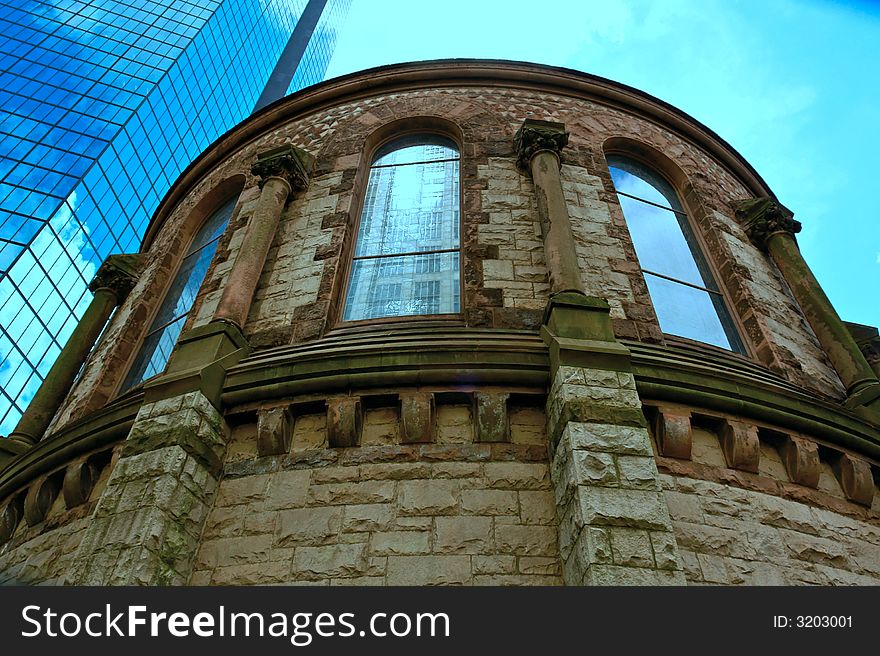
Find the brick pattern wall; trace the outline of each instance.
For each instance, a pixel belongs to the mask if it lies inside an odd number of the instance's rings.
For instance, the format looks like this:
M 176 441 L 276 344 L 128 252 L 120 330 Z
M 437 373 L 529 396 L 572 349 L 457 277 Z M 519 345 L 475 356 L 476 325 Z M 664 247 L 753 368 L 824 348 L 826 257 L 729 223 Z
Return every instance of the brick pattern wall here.
M 866 522 L 790 499 L 784 499 L 757 491 L 740 489 L 712 481 L 704 481 L 682 476 L 662 475 L 662 481 L 685 574 L 690 584 L 798 585 L 803 584 L 834 585 L 880 585 L 880 521 Z
M 106 465 L 92 489 L 88 501 L 74 508 L 67 509 L 63 496 L 59 494 L 41 523 L 32 527 L 22 520 L 11 539 L 0 547 L 0 585 L 61 584 L 72 567 L 76 552 L 90 521 L 90 517 L 106 486 L 112 467 Z
M 239 426 L 232 435 L 226 471 L 207 522 L 190 584 L 296 583 L 326 585 L 411 585 L 434 584 L 552 585 L 561 583 L 554 499 L 550 487 L 542 412 L 529 407 L 511 412 L 511 443 L 475 444 L 472 418 L 469 406 L 451 405 L 437 408 L 436 442 L 422 445 L 399 445 L 395 408 L 375 408 L 366 412 L 361 447 L 327 449 L 325 414 L 304 414 L 294 421 L 291 451 L 284 457 L 255 457 L 252 425 Z

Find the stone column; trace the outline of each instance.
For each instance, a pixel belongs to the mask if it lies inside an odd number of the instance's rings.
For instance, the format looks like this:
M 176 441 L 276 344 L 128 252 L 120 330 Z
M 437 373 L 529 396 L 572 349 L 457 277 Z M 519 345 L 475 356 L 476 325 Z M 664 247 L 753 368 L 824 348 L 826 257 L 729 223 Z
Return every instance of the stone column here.
M 251 171 L 260 178 L 261 193 L 255 210 L 248 224 L 242 244 L 231 270 L 219 303 L 214 315 L 214 319 L 232 322 L 240 328 L 244 327 L 267 255 L 273 241 L 282 212 L 291 193 L 307 188 L 311 158 L 307 153 L 293 146 L 289 145 L 260 154 Z
M 22 452 L 40 440 L 67 394 L 75 378 L 113 311 L 126 297 L 136 282 L 142 255 L 111 255 L 103 263 L 88 287 L 95 295 L 13 432 L 9 437 L 6 452 Z M 1 462 L 4 454 L 0 454 Z
M 559 520 L 559 541 L 566 585 L 685 585 L 685 580 L 669 515 L 630 362 L 630 352 L 614 338 L 607 302 L 571 292 L 554 295 L 546 312 L 542 335 L 550 350 L 551 384 L 547 402 L 548 430 L 552 450 L 551 471 Z
M 551 295 L 562 292 L 575 292 L 584 293 L 568 211 L 562 188 L 560 169 L 560 152 L 567 143 L 568 135 L 563 124 L 531 119 L 526 119 L 515 135 L 514 142 L 518 157 L 518 165 L 531 172 L 534 183 L 544 242 L 545 257 L 548 269 Z
M 789 210 L 769 197 L 739 201 L 734 204 L 736 215 L 753 243 L 760 249 L 769 254 L 783 275 L 818 339 L 845 386 L 848 394 L 847 407 L 855 410 L 866 409 L 871 413 L 880 416 L 880 382 L 844 323 L 838 315 L 801 255 L 794 236 L 802 228 Z

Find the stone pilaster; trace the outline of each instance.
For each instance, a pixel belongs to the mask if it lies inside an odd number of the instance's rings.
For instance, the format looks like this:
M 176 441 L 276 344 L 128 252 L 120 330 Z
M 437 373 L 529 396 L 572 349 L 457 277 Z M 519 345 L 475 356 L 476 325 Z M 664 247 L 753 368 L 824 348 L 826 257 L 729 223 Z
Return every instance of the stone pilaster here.
M 245 325 L 255 291 L 279 223 L 281 214 L 291 194 L 308 187 L 308 175 L 312 159 L 307 153 L 293 146 L 289 145 L 260 154 L 251 171 L 260 178 L 261 193 L 247 227 L 243 241 L 244 246 L 237 255 L 214 316 L 216 320 L 229 321 L 241 328 Z
M 179 585 L 188 582 L 205 519 L 210 509 L 220 473 L 227 429 L 221 416 L 212 403 L 199 392 L 190 393 L 146 404 L 142 406 L 99 501 L 74 559 L 75 566 L 68 576 L 68 583 L 80 585 Z
M 559 538 L 564 580 L 569 585 L 683 585 L 685 580 L 640 401 L 630 367 L 628 350 L 613 337 L 607 302 L 577 294 L 558 294 L 551 299 L 542 333 L 551 351 L 551 384 L 548 400 L 548 433 L 553 451 L 551 470 L 560 525 Z
M 530 172 L 533 178 L 544 243 L 545 258 L 548 270 L 551 294 L 569 291 L 584 293 L 584 287 L 581 279 L 568 209 L 563 193 L 560 169 L 560 152 L 569 139 L 564 124 L 530 119 L 526 119 L 515 135 L 514 143 L 518 156 L 518 164 Z
M 0 440 L 0 464 L 25 451 L 42 438 L 68 392 L 76 376 L 101 333 L 114 309 L 125 299 L 137 280 L 143 255 L 111 255 L 103 263 L 88 287 L 95 295 L 8 440 Z
M 801 228 L 800 223 L 794 220 L 792 212 L 769 197 L 739 201 L 733 204 L 738 219 L 755 245 L 770 255 L 786 280 L 818 339 L 848 391 L 847 406 L 874 421 L 880 421 L 880 382 L 850 332 L 833 307 L 801 255 L 794 236 Z

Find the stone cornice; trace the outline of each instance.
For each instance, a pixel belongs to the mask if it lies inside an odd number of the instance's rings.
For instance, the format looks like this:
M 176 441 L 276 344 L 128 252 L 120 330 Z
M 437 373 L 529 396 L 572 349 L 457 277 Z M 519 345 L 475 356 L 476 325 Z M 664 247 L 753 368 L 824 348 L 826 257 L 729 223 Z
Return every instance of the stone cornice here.
M 508 88 L 547 92 L 584 99 L 628 112 L 659 124 L 705 151 L 741 181 L 755 197 L 774 196 L 768 185 L 743 157 L 713 131 L 674 106 L 636 89 L 604 78 L 573 70 L 528 63 L 497 60 L 451 59 L 383 66 L 335 78 L 312 86 L 279 100 L 253 115 L 221 136 L 183 171 L 161 202 L 148 227 L 142 246 L 146 250 L 166 218 L 192 187 L 234 153 L 286 121 L 305 118 L 311 114 L 342 103 L 399 91 L 472 86 Z
M 754 244 L 763 251 L 767 251 L 767 243 L 770 237 L 779 233 L 785 233 L 792 236 L 801 231 L 801 223 L 793 219 L 793 213 L 775 200 L 766 198 L 747 199 L 731 203 L 737 218 Z
M 292 145 L 287 145 L 258 154 L 256 161 L 250 171 L 260 179 L 259 187 L 262 187 L 266 180 L 272 177 L 277 177 L 286 181 L 294 192 L 306 189 L 309 183 L 309 175 L 313 161 L 313 159 L 307 152 Z
M 565 131 L 565 124 L 533 119 L 526 119 L 514 136 L 514 146 L 518 156 L 517 163 L 523 169 L 528 170 L 532 158 L 541 151 L 552 151 L 561 161 L 561 151 L 567 145 L 569 138 L 569 133 Z
M 136 283 L 141 271 L 144 256 L 140 254 L 118 254 L 108 256 L 99 268 L 88 288 L 94 293 L 100 289 L 108 289 L 115 295 L 119 304 L 123 301 Z

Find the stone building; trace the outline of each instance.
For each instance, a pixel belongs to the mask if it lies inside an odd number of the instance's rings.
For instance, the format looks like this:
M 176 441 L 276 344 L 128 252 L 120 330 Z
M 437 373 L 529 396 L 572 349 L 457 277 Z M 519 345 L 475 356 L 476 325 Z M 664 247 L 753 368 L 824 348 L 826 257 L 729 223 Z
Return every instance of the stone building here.
M 227 133 L 188 167 L 161 203 L 138 254 L 110 256 L 93 281 L 94 301 L 18 427 L 0 446 L 0 582 L 63 584 L 703 584 L 880 584 L 880 362 L 877 330 L 841 322 L 798 252 L 795 235 L 800 226 L 746 161 L 711 130 L 655 97 L 579 72 L 521 63 L 455 60 L 390 66 L 331 80 L 274 103 Z

